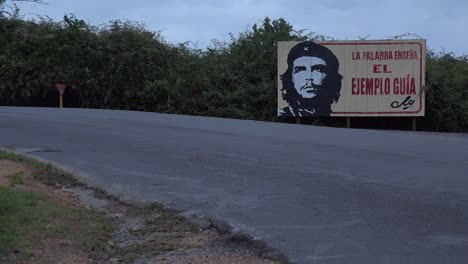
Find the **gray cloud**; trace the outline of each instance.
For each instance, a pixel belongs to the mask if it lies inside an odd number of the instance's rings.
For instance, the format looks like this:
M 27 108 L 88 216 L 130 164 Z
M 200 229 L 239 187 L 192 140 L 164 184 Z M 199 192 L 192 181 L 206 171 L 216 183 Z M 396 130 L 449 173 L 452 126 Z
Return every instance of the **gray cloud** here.
M 459 55 L 468 54 L 468 49 L 465 45 L 468 41 L 463 25 L 468 25 L 468 17 L 464 14 L 468 8 L 468 0 L 384 0 L 380 1 L 370 0 L 339 0 L 294 2 L 287 0 L 207 0 L 200 1 L 178 0 L 135 0 L 131 1 L 105 0 L 96 1 L 86 0 L 47 0 L 49 4 L 44 6 L 23 4 L 23 10 L 27 13 L 36 13 L 60 20 L 65 13 L 74 13 L 79 17 L 95 25 L 118 19 L 126 19 L 142 22 L 151 30 L 164 30 L 162 34 L 169 42 L 176 43 L 190 40 L 197 43 L 202 47 L 208 45 L 212 39 L 228 40 L 230 32 L 237 34 L 247 27 L 259 22 L 266 16 L 276 19 L 281 17 L 299 29 L 306 29 L 338 39 L 357 39 L 357 37 L 370 35 L 370 39 L 380 39 L 410 32 L 428 39 L 428 46 L 438 51 L 442 49 L 454 52 Z

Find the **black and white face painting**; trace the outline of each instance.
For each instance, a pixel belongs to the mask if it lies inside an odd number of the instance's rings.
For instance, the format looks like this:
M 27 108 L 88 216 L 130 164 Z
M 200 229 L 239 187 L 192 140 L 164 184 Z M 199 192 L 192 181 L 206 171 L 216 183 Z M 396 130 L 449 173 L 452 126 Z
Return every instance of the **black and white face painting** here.
M 294 84 L 294 87 L 300 96 L 304 98 L 313 98 L 317 96 L 318 90 L 322 88 L 323 82 L 327 75 L 325 71 L 326 63 L 322 58 L 308 56 L 298 57 L 295 61 L 294 59 L 293 65 L 292 80 Z
M 282 85 L 281 90 L 282 99 L 288 103 L 287 107 L 278 110 L 278 116 L 290 116 L 294 117 L 303 116 L 330 116 L 332 111 L 331 105 L 339 100 L 340 94 L 342 76 L 338 73 L 339 66 L 339 62 L 337 58 L 330 49 L 310 41 L 306 41 L 297 44 L 288 52 L 287 61 L 288 68 L 281 76 L 281 81 Z

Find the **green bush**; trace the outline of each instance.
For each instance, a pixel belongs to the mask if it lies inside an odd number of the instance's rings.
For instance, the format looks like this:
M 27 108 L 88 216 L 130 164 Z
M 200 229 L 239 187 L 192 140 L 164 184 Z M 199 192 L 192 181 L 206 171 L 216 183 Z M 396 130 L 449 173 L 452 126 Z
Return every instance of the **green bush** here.
M 103 108 L 159 112 L 276 121 L 277 83 L 277 41 L 324 39 L 326 37 L 297 31 L 283 19 L 272 20 L 268 18 L 237 35 L 232 34 L 229 42 L 216 41 L 206 50 L 191 48 L 189 42 L 175 45 L 166 42 L 159 33 L 150 31 L 138 23 L 123 21 L 114 21 L 102 27 L 94 27 L 72 15 L 68 15 L 60 22 L 44 19 L 36 21 L 26 21 L 11 17 L 0 16 L 0 105 L 57 107 L 58 95 L 54 86 L 55 82 L 65 82 L 68 86 L 64 99 L 65 107 Z M 425 130 L 463 132 L 468 132 L 468 57 L 457 57 L 450 53 L 436 54 L 429 51 L 427 55 L 426 84 L 426 117 L 419 121 Z M 377 123 L 374 118 L 363 121 L 371 127 Z M 335 120 L 326 119 L 321 119 L 327 125 L 336 124 Z M 400 128 L 407 127 L 402 120 Z

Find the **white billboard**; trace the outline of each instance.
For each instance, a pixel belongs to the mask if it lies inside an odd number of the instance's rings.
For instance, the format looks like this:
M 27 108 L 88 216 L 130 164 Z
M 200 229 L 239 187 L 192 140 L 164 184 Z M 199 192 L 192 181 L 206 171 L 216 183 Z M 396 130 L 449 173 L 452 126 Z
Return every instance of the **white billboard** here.
M 425 40 L 396 40 L 392 41 L 357 41 L 297 42 L 291 41 L 278 43 L 278 116 L 304 117 L 309 116 L 424 116 Z

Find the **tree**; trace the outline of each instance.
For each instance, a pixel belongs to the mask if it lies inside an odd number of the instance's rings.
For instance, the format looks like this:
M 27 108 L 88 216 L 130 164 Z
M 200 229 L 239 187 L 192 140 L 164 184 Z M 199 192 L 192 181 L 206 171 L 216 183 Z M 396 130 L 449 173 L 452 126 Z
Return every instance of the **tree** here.
M 436 54 L 432 52 L 428 52 L 427 56 L 426 71 L 426 110 L 425 125 L 427 130 L 461 132 L 468 132 L 468 56 L 457 57 L 450 53 L 446 53 Z
M 38 3 L 43 4 L 45 0 L 0 0 L 0 18 L 11 17 L 17 17 L 19 14 L 19 9 L 18 4 L 24 2 L 34 3 Z
M 150 31 L 140 24 L 126 21 L 114 21 L 102 27 L 95 27 L 72 15 L 65 15 L 63 21 L 58 22 L 41 18 L 35 21 L 26 21 L 16 17 L 0 17 L 0 105 L 33 106 L 57 106 L 57 92 L 53 83 L 60 81 L 69 85 L 65 97 L 65 105 L 76 107 L 121 109 L 261 120 L 270 121 L 277 120 L 277 41 L 328 39 L 324 36 L 309 34 L 296 30 L 283 19 L 272 20 L 267 18 L 236 36 L 232 34 L 229 42 L 216 41 L 206 50 L 192 48 L 188 42 L 175 45 L 165 42 L 158 32 Z M 468 57 L 457 57 L 450 53 L 436 54 L 429 51 L 427 56 L 426 79 L 426 116 L 421 122 L 426 130 L 468 132 Z M 340 120 L 320 118 L 320 122 L 336 126 Z M 376 128 L 375 119 L 366 119 L 364 126 Z M 0 0 L 0 10 L 5 10 L 6 4 L 19 1 Z M 400 130 L 404 124 L 398 120 Z
M 294 30 L 293 26 L 288 23 L 283 19 L 272 20 L 266 17 L 260 25 L 254 24 L 251 29 L 242 33 L 237 37 L 231 35 L 230 58 L 234 74 L 242 77 L 243 84 L 238 88 L 243 89 L 243 93 L 236 93 L 237 96 L 242 96 L 245 103 L 246 111 L 252 114 L 255 119 L 266 120 L 276 120 L 277 78 L 277 45 L 278 41 L 288 41 L 292 40 L 301 41 L 307 40 L 308 36 L 299 31 Z

